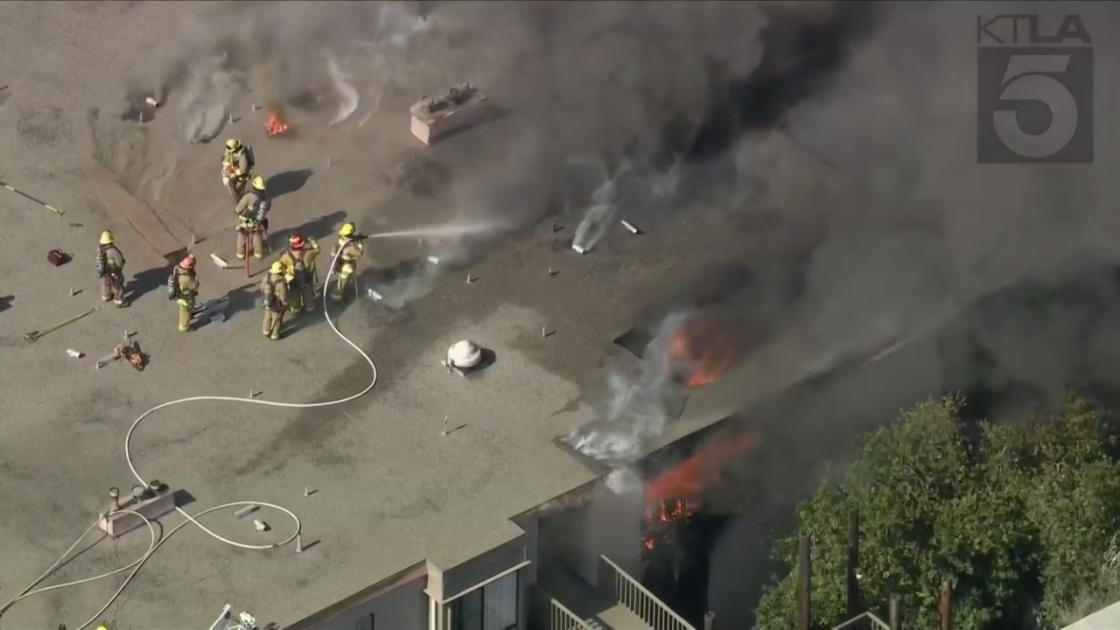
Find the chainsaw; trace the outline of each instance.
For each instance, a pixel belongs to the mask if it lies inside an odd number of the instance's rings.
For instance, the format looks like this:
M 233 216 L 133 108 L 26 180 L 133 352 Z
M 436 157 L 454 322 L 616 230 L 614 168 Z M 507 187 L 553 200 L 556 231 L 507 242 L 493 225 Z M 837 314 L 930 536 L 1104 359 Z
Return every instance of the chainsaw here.
M 134 342 L 131 344 L 119 344 L 115 347 L 114 351 L 117 357 L 121 359 L 127 360 L 130 365 L 135 369 L 139 371 L 143 371 L 145 367 L 145 360 L 138 342 Z

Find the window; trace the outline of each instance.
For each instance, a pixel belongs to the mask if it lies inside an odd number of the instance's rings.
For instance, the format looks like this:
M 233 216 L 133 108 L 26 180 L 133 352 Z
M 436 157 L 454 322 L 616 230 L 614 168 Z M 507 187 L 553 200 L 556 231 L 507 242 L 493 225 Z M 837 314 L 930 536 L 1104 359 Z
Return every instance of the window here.
M 514 572 L 506 576 L 455 600 L 450 604 L 453 630 L 506 630 L 511 627 L 516 628 L 519 610 L 518 604 L 519 572 Z
M 452 602 L 452 617 L 454 630 L 483 630 L 483 589 L 477 589 Z
M 363 618 L 359 618 L 356 622 L 356 630 L 376 630 L 376 616 L 374 612 Z

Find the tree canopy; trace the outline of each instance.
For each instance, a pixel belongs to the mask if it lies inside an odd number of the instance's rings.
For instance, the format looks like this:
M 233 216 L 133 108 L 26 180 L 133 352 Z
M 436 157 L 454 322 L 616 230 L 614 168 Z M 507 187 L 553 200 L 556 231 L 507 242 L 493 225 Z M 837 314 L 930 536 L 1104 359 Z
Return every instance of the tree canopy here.
M 847 513 L 858 509 L 860 520 L 860 585 L 863 609 L 883 614 L 892 592 L 900 596 L 905 624 L 919 628 L 935 628 L 940 584 L 946 578 L 953 586 L 954 627 L 958 630 L 1019 629 L 1036 617 L 1044 628 L 1060 627 L 1120 599 L 1120 466 L 1115 457 L 1115 437 L 1105 413 L 1084 398 L 1072 393 L 1056 408 L 1019 422 L 1002 424 L 964 420 L 960 396 L 926 402 L 902 413 L 895 423 L 868 436 L 849 468 L 828 478 L 798 509 L 799 530 L 812 538 L 812 607 L 814 624 L 828 629 L 846 620 Z M 793 627 L 796 574 L 792 572 L 766 590 L 756 612 L 759 630 L 779 630 Z M 791 568 L 796 566 L 797 536 L 778 541 L 774 556 Z

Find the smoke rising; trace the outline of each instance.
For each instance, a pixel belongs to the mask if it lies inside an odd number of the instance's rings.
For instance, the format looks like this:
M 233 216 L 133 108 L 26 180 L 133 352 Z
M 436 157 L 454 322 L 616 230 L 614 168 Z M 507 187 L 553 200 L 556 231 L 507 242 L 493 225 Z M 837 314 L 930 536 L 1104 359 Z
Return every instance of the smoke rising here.
M 338 111 L 328 126 L 333 126 L 348 119 L 358 107 L 360 99 L 357 89 L 351 84 L 348 76 L 341 68 L 335 58 L 327 56 L 328 71 L 334 86 L 341 99 Z
M 837 7 L 814 3 L 805 14 L 772 16 L 762 32 L 763 51 L 757 71 L 733 88 L 730 109 L 757 107 L 730 117 L 747 128 L 769 101 L 744 95 L 766 96 L 764 88 L 787 92 L 785 114 L 788 133 L 801 152 L 830 167 L 844 184 L 827 188 L 828 194 L 788 194 L 791 188 L 817 186 L 810 174 L 787 169 L 788 154 L 765 155 L 766 137 L 748 133 L 729 145 L 700 137 L 722 148 L 715 162 L 685 172 L 725 180 L 723 205 L 740 212 L 777 204 L 788 217 L 809 216 L 825 234 L 816 245 L 788 260 L 760 261 L 744 250 L 739 259 L 762 265 L 791 265 L 801 284 L 798 297 L 773 317 L 783 322 L 778 332 L 746 356 L 745 385 L 775 391 L 861 355 L 866 356 L 947 323 L 982 295 L 1025 279 L 1053 285 L 1057 269 L 1115 265 L 1120 254 L 1115 244 L 1099 237 L 1117 228 L 1111 205 L 1117 187 L 1108 174 L 1116 152 L 1099 137 L 1096 164 L 1081 166 L 985 166 L 976 164 L 975 18 L 977 13 L 1037 13 L 1039 4 L 992 3 L 985 5 L 878 5 L 853 10 L 863 24 L 823 18 L 840 16 Z M 1093 4 L 1053 7 L 1058 15 L 1081 12 L 1101 54 L 1104 34 L 1120 26 L 1117 15 Z M 778 35 L 824 26 L 830 29 L 819 48 L 791 51 L 774 42 Z M 1063 333 L 1081 307 L 1066 304 L 1039 333 L 1044 337 Z M 1054 392 L 1057 375 L 1070 379 L 1072 364 L 1038 371 L 1038 385 Z M 839 61 L 832 72 L 804 82 L 792 69 L 804 73 L 829 54 Z M 993 360 L 1020 375 L 1026 371 L 1011 352 Z M 1115 94 L 1115 79 L 1098 76 L 1097 94 Z M 727 137 L 737 125 L 721 124 Z
M 186 140 L 192 143 L 211 140 L 219 134 L 227 120 L 231 105 L 241 84 L 241 78 L 226 68 L 229 57 L 224 53 L 201 59 L 187 69 L 183 93 L 179 103 L 179 109 L 183 115 Z
M 147 76 L 164 98 L 178 89 L 194 123 L 187 130 L 191 138 L 217 133 L 229 104 L 229 87 L 243 84 L 259 100 L 290 102 L 319 87 L 334 85 L 335 125 L 351 124 L 366 94 L 369 108 L 355 124 L 360 125 L 389 98 L 402 110 L 412 100 L 464 79 L 495 95 L 511 113 L 505 155 L 489 156 L 483 165 L 452 179 L 451 220 L 502 224 L 489 238 L 447 239 L 437 245 L 466 260 L 511 230 L 527 227 L 564 208 L 582 217 L 575 241 L 590 250 L 623 217 L 647 228 L 656 213 L 670 210 L 689 190 L 688 179 L 724 177 L 726 164 L 687 166 L 685 156 L 698 144 L 732 146 L 727 142 L 742 124 L 736 111 L 726 130 L 712 129 L 723 111 L 738 106 L 728 84 L 745 80 L 767 63 L 771 75 L 798 61 L 805 51 L 787 46 L 796 25 L 818 26 L 854 13 L 852 3 L 787 3 L 771 9 L 757 3 L 689 2 L 636 3 L 610 2 L 580 4 L 459 2 L 432 4 L 423 17 L 415 6 L 384 3 L 266 3 L 219 5 L 185 26 L 182 41 L 169 43 L 138 76 Z M 664 414 L 654 411 L 666 389 L 664 366 L 647 366 L 637 380 L 616 375 L 611 386 L 616 395 L 605 407 L 618 428 L 596 434 L 618 442 L 612 446 L 583 446 L 612 458 L 633 458 L 635 445 L 656 438 L 664 429 Z M 406 301 L 431 290 L 432 266 L 418 265 L 414 277 L 404 273 L 394 280 Z M 377 284 L 376 293 L 396 293 L 390 285 Z M 779 24 L 784 36 L 766 35 Z M 739 190 L 738 182 L 727 181 L 725 188 Z M 621 427 L 641 433 L 628 438 Z
M 625 482 L 630 476 L 624 469 L 643 455 L 646 448 L 664 433 L 669 417 L 669 398 L 682 394 L 683 386 L 674 380 L 674 365 L 667 358 L 674 331 L 691 316 L 682 312 L 673 314 L 665 320 L 644 354 L 639 368 L 634 375 L 620 371 L 612 371 L 609 376 L 609 392 L 597 413 L 600 420 L 577 430 L 565 440 L 576 449 L 596 459 L 610 463 L 618 468 L 618 474 L 608 486 L 619 492 L 629 489 L 634 485 Z
M 718 2 L 600 3 L 355 3 L 264 2 L 215 4 L 184 26 L 183 37 L 162 47 L 131 73 L 132 84 L 161 95 L 180 89 L 199 134 L 210 133 L 235 87 L 242 84 L 271 100 L 295 99 L 312 87 L 336 85 L 334 125 L 360 125 L 389 98 L 397 106 L 465 79 L 495 95 L 511 113 L 506 154 L 452 180 L 454 219 L 501 219 L 504 225 L 522 228 L 566 207 L 583 218 L 577 239 L 593 246 L 620 216 L 641 223 L 657 209 L 660 195 L 672 209 L 694 199 L 700 182 L 708 204 L 747 213 L 763 205 L 779 205 L 787 215 L 811 216 L 825 234 L 815 251 L 781 262 L 806 279 L 799 300 L 774 318 L 786 320 L 788 333 L 773 336 L 756 362 L 778 359 L 792 336 L 808 335 L 822 345 L 811 365 L 829 364 L 836 357 L 869 351 L 935 325 L 990 289 L 1037 276 L 1072 258 L 1114 261 L 1120 249 L 1105 237 L 1117 227 L 1110 208 L 1118 186 L 1109 173 L 1116 151 L 1101 138 L 1095 166 L 978 166 L 975 162 L 975 14 L 1021 9 L 1020 3 L 904 4 L 853 2 L 729 3 Z M 797 146 L 831 165 L 847 186 L 830 194 L 788 194 L 805 183 L 783 163 L 789 155 L 759 155 L 767 133 L 753 131 L 782 121 Z M 1102 58 L 1117 17 L 1107 5 L 1062 3 L 1056 13 L 1081 12 Z M 1112 74 L 1098 73 L 1098 100 L 1116 94 Z M 490 245 L 475 238 L 472 249 Z

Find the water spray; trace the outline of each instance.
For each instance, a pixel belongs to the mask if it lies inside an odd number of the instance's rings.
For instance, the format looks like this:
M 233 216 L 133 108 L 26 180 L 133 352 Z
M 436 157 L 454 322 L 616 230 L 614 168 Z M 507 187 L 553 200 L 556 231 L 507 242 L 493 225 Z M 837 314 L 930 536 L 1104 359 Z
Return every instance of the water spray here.
M 368 235 L 368 239 L 399 238 L 440 239 L 447 239 L 497 233 L 505 230 L 507 226 L 494 222 L 477 222 L 473 223 L 453 223 L 402 230 Z

